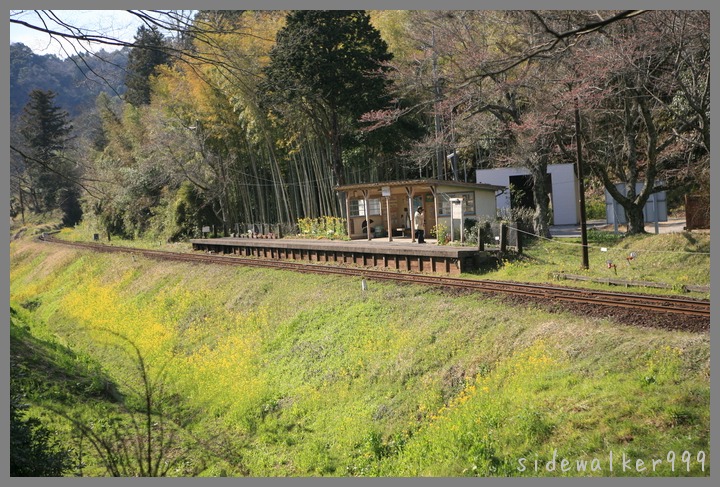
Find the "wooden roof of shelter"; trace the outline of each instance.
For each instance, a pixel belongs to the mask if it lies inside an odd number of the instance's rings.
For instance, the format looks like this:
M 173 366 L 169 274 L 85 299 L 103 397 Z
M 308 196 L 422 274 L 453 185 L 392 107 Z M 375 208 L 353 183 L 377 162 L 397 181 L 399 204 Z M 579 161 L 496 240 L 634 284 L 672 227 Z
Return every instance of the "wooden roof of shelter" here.
M 383 187 L 392 187 L 443 186 L 454 186 L 460 188 L 488 190 L 498 191 L 506 188 L 502 186 L 483 183 L 473 183 L 450 180 L 424 179 L 417 179 L 415 180 L 404 180 L 383 182 L 363 183 L 337 186 L 335 191 L 349 191 L 371 189 L 379 189 Z

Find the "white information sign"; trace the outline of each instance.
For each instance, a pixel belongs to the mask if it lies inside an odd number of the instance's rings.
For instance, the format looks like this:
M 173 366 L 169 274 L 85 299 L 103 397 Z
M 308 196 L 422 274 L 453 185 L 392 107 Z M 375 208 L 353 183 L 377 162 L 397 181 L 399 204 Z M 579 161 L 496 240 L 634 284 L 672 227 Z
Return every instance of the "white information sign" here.
M 463 198 L 450 198 L 451 206 L 451 217 L 454 219 L 463 219 Z

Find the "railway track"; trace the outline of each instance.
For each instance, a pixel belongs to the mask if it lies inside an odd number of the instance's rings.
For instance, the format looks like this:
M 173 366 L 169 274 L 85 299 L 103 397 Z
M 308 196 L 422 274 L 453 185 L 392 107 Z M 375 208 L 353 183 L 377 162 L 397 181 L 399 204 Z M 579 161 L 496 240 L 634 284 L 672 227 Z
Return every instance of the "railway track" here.
M 161 251 L 82 242 L 71 242 L 44 235 L 41 240 L 51 243 L 104 252 L 123 252 L 155 259 L 227 265 L 238 265 L 282 269 L 308 273 L 358 276 L 372 280 L 380 280 L 421 284 L 462 290 L 504 294 L 528 297 L 548 301 L 557 301 L 577 303 L 599 307 L 624 308 L 640 311 L 656 312 L 698 317 L 710 317 L 710 304 L 708 300 L 688 299 L 672 297 L 620 293 L 550 285 L 490 280 L 481 280 L 383 271 L 372 269 L 248 258 L 232 256 Z

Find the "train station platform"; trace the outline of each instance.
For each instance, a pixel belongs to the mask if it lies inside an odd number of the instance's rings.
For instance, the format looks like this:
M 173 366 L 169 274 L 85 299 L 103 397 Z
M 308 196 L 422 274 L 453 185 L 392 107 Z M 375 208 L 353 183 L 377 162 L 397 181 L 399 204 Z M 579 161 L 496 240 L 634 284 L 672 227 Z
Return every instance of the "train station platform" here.
M 435 240 L 428 240 L 423 244 L 412 242 L 411 238 L 394 237 L 390 242 L 388 237 L 347 241 L 304 239 L 276 239 L 224 237 L 225 238 L 191 239 L 193 250 L 216 253 L 277 260 L 298 260 L 323 263 L 341 263 L 408 271 L 450 274 L 458 274 L 474 269 L 488 254 L 469 247 L 437 246 Z

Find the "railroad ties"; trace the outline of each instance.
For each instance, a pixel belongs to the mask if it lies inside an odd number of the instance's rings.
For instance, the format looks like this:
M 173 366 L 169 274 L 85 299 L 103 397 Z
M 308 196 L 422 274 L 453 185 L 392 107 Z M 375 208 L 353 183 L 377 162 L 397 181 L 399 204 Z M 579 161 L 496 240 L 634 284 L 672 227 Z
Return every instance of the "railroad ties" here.
M 411 243 L 410 241 L 387 242 L 375 241 L 337 241 L 298 239 L 261 239 L 216 238 L 212 239 L 191 239 L 193 250 L 222 254 L 228 254 L 265 259 L 350 264 L 368 267 L 406 271 L 455 275 L 472 270 L 487 254 L 468 248 Z

